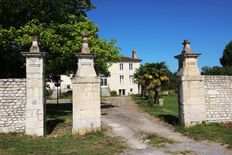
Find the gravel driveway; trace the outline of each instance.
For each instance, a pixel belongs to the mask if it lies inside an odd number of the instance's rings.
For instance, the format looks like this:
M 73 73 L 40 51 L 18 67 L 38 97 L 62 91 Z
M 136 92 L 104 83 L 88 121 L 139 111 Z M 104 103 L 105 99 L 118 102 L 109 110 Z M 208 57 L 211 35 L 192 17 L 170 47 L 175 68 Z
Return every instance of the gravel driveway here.
M 102 104 L 102 122 L 111 128 L 110 133 L 111 135 L 121 137 L 128 145 L 128 149 L 121 154 L 140 155 L 160 155 L 164 154 L 199 155 L 232 155 L 232 152 L 219 144 L 211 142 L 205 141 L 196 141 L 188 138 L 173 130 L 171 126 L 147 114 L 140 109 L 133 101 L 130 97 L 108 97 Z M 152 134 L 154 134 L 171 139 L 176 142 L 172 144 L 168 144 L 164 147 L 153 147 L 147 143 L 144 139 L 146 136 Z

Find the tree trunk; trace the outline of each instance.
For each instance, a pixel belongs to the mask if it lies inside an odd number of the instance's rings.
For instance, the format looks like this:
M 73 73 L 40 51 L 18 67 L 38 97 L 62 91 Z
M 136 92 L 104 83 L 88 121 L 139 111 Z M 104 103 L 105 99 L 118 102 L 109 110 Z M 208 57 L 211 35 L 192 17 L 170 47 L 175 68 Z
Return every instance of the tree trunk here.
M 154 100 L 155 104 L 158 104 L 159 100 L 159 91 L 155 90 L 155 99 Z
M 145 94 L 144 87 L 142 84 L 141 87 L 142 98 L 145 98 Z
M 159 93 L 161 89 L 161 87 L 156 87 L 155 90 L 155 99 L 154 100 L 155 104 L 159 104 Z

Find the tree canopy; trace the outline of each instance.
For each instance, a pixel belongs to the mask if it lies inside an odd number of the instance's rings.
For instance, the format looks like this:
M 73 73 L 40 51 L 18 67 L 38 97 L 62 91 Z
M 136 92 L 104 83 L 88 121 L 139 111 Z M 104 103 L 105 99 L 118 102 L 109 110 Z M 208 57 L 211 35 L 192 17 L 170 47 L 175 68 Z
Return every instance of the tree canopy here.
M 18 28 L 29 21 L 33 19 L 38 19 L 40 22 L 47 23 L 53 22 L 58 23 L 64 23 L 68 21 L 69 15 L 76 15 L 74 16 L 81 21 L 82 17 L 86 17 L 86 11 L 88 11 L 94 8 L 95 7 L 91 2 L 90 0 L 61 0 L 63 1 L 55 0 L 56 1 L 48 0 L 0 0 L 0 24 L 3 28 L 14 27 Z
M 201 74 L 204 75 L 227 75 L 231 76 L 232 74 L 232 67 L 226 66 L 227 67 L 216 66 L 210 67 L 206 66 L 202 68 L 202 70 Z
M 135 82 L 141 85 L 143 89 L 143 94 L 147 92 L 150 94 L 153 92 L 155 92 L 155 96 L 154 94 L 155 100 L 154 98 L 155 103 L 157 103 L 159 98 L 159 92 L 161 89 L 162 84 L 163 84 L 170 80 L 169 79 L 168 75 L 170 75 L 170 72 L 167 67 L 164 61 L 159 63 L 146 63 L 136 70 L 136 73 L 134 74 Z
M 108 42 L 104 39 L 99 38 L 97 34 L 98 28 L 94 23 L 87 18 L 85 12 L 94 8 L 90 0 L 66 0 L 60 1 L 38 0 L 14 0 L 10 1 L 4 0 L 0 0 L 0 58 L 0 78 L 15 77 L 25 77 L 25 59 L 21 54 L 22 51 L 28 51 L 31 45 L 32 36 L 38 36 L 40 49 L 43 52 L 47 52 L 49 55 L 46 66 L 46 71 L 49 76 L 75 72 L 77 67 L 75 53 L 81 52 L 82 44 L 82 36 L 83 32 L 88 32 L 89 37 L 88 39 L 91 52 L 96 55 L 95 64 L 95 68 L 98 74 L 109 75 L 108 68 L 111 63 L 119 60 L 120 56 L 118 52 L 120 47 L 115 46 L 115 39 Z
M 228 43 L 225 48 L 223 52 L 223 54 L 221 58 L 220 57 L 220 62 L 223 67 L 229 66 L 232 67 L 232 41 Z
M 202 70 L 201 74 L 206 75 L 230 75 L 231 77 L 232 73 L 232 41 L 228 43 L 225 48 L 223 52 L 223 54 L 221 58 L 220 57 L 220 62 L 222 66 L 215 66 L 211 67 L 207 66 L 203 67 Z

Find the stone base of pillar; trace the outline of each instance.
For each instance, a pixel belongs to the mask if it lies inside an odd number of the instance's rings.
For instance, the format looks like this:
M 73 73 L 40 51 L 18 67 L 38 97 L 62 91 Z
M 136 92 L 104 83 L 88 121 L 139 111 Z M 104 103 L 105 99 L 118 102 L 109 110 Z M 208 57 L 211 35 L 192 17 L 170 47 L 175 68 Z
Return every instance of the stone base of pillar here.
M 180 89 L 183 91 L 180 92 L 181 98 L 179 99 L 180 109 L 180 121 L 183 126 L 188 127 L 198 124 L 200 124 L 206 120 L 206 109 L 204 101 L 204 89 L 203 82 L 200 76 L 199 77 L 197 80 L 188 80 L 181 81 Z
M 100 79 L 97 77 L 75 77 L 73 80 L 73 125 L 72 132 L 76 134 L 83 135 L 87 133 L 95 131 L 99 131 L 101 128 L 101 115 L 100 94 Z

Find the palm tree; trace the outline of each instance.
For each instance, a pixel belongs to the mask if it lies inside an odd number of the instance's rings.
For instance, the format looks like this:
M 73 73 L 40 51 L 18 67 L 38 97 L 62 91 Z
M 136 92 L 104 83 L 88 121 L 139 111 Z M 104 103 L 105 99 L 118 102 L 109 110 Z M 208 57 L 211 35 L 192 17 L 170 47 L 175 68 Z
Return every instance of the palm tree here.
M 142 85 L 143 91 L 142 91 L 144 96 L 145 91 L 149 93 L 149 95 L 153 93 L 151 92 L 155 92 L 154 97 L 154 102 L 157 103 L 158 103 L 159 97 L 159 92 L 161 91 L 161 87 L 163 83 L 167 82 L 169 80 L 168 75 L 169 75 L 169 71 L 164 61 L 159 63 L 147 63 L 143 65 L 138 69 L 134 75 L 135 79 L 135 82 Z

